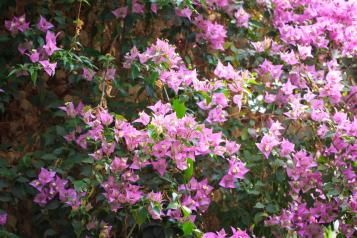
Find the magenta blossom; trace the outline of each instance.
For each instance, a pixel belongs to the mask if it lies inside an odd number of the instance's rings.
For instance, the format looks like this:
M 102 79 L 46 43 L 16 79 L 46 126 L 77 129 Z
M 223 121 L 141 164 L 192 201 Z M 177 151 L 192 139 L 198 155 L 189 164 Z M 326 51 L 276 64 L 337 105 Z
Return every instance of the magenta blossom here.
M 280 154 L 282 157 L 286 157 L 287 156 L 291 153 L 294 152 L 294 144 L 289 141 L 285 139 L 284 138 L 280 145 Z
M 54 25 L 46 20 L 47 19 L 42 16 L 40 16 L 40 19 L 36 26 L 37 26 L 37 28 L 43 32 L 47 32 L 50 29 L 54 27 Z
M 87 80 L 88 81 L 92 81 L 94 76 L 95 76 L 95 72 L 92 70 L 87 68 L 83 68 L 83 72 L 82 74 L 83 78 Z
M 142 14 L 144 13 L 145 7 L 143 4 L 139 3 L 139 1 L 137 0 L 133 0 L 132 3 L 132 11 L 133 13 Z
M 106 70 L 104 74 L 105 79 L 108 80 L 113 80 L 115 79 L 116 69 L 114 68 L 110 68 Z
M 135 122 L 137 122 L 143 124 L 145 126 L 149 124 L 150 122 L 150 116 L 143 111 L 144 112 L 140 112 L 139 114 L 139 118 L 134 121 Z
M 112 162 L 110 168 L 113 173 L 117 173 L 122 171 L 126 169 L 127 168 L 128 168 L 127 162 L 127 158 L 123 158 L 115 157 L 115 158 Z
M 7 221 L 7 213 L 6 212 L 2 212 L 1 214 L 0 212 L 0 225 L 5 225 Z
M 260 143 L 256 143 L 257 146 L 260 151 L 262 152 L 266 159 L 268 158 L 272 150 L 275 146 L 279 145 L 279 141 L 273 136 L 269 135 L 264 135 Z
M 109 114 L 109 112 L 107 110 L 103 109 L 101 110 L 99 110 L 98 115 L 100 120 L 103 125 L 108 126 L 113 122 L 113 116 Z
M 76 108 L 73 102 L 68 102 L 63 106 L 59 107 L 59 109 L 64 110 L 62 111 L 66 112 L 67 116 L 73 118 L 82 113 L 84 106 L 82 102 L 79 102 Z
M 125 7 L 121 7 L 116 9 L 112 11 L 113 15 L 115 15 L 116 18 L 125 18 L 127 16 L 128 12 L 128 8 L 126 5 Z
M 151 163 L 153 167 L 160 175 L 160 176 L 164 176 L 165 173 L 167 168 L 167 163 L 165 159 L 159 159 L 159 160 L 151 162 Z
M 176 13 L 177 16 L 189 18 L 187 19 L 191 20 L 192 12 L 188 7 L 186 7 L 182 9 L 178 8 L 175 9 Z
M 236 230 L 235 228 L 231 227 L 232 233 L 233 233 L 231 237 L 232 238 L 250 238 L 250 237 L 245 231 L 238 229 Z
M 46 43 L 43 47 L 43 48 L 48 56 L 50 56 L 55 52 L 59 50 L 59 47 L 58 49 L 56 41 L 57 35 L 50 31 L 47 31 L 46 36 Z
M 237 26 L 242 27 L 248 28 L 248 25 L 250 16 L 243 8 L 239 8 L 234 15 L 234 18 L 235 16 Z
M 229 160 L 229 166 L 228 175 L 232 175 L 234 178 L 239 179 L 244 179 L 245 174 L 250 171 L 247 169 L 243 163 L 238 159 L 234 158 L 233 158 Z
M 38 179 L 42 185 L 47 185 L 45 184 L 52 182 L 56 174 L 56 172 L 48 170 L 44 168 L 41 168 L 41 171 L 39 175 L 38 174 Z
M 6 29 L 10 31 L 12 34 L 16 34 L 18 31 L 23 32 L 29 29 L 29 22 L 26 22 L 26 18 L 25 14 L 19 17 L 13 17 L 13 19 L 11 20 L 5 20 L 5 25 Z
M 235 188 L 235 182 L 236 180 L 233 175 L 231 175 L 227 174 L 229 175 L 224 175 L 219 183 L 220 186 L 226 188 Z
M 207 122 L 210 123 L 221 123 L 226 121 L 227 114 L 228 113 L 221 108 L 223 107 L 218 106 L 210 110 L 207 118 Z
M 57 66 L 57 62 L 53 63 L 50 63 L 49 60 L 42 60 L 44 61 L 39 61 L 39 62 L 43 67 L 43 68 L 48 75 L 50 76 L 54 76 L 56 67 Z

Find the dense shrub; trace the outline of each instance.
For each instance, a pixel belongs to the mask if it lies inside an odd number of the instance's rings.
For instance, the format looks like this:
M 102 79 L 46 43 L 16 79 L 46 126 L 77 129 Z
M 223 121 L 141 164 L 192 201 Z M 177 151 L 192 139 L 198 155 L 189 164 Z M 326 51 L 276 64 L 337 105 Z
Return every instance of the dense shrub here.
M 5 0 L 0 2 L 0 10 L 4 25 L 0 27 L 1 54 L 0 85 L 1 134 L 0 161 L 0 211 L 1 237 L 203 237 L 207 238 L 238 237 L 353 237 L 356 233 L 356 222 L 357 92 L 355 84 L 357 44 L 357 1 L 322 0 L 170 1 L 166 0 L 106 1 L 96 0 L 14 1 Z

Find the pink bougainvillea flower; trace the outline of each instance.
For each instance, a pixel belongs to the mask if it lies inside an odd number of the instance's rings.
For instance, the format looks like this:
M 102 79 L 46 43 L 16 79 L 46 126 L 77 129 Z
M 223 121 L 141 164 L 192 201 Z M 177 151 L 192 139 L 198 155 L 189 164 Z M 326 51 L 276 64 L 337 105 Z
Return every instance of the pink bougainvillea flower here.
M 126 169 L 127 167 L 128 169 L 128 163 L 127 165 L 128 158 L 123 158 L 115 157 L 112 162 L 110 166 L 110 170 L 114 173 L 120 172 Z
M 152 110 L 154 114 L 161 115 L 165 115 L 170 112 L 172 111 L 171 105 L 168 103 L 164 104 L 160 101 L 158 101 L 155 105 L 151 106 L 148 106 L 148 108 Z
M 248 25 L 250 16 L 242 7 L 240 8 L 235 12 L 234 16 L 236 20 L 236 25 L 240 27 L 243 27 L 248 28 Z
M 128 185 L 125 189 L 125 196 L 126 202 L 127 202 L 132 205 L 136 203 L 142 198 L 143 194 L 140 190 L 140 187 L 135 185 L 128 184 Z
M 227 120 L 226 118 L 228 113 L 221 108 L 223 107 L 218 106 L 209 111 L 207 119 L 206 119 L 208 123 L 221 123 L 226 121 Z
M 108 142 L 104 140 L 103 142 L 102 140 L 102 147 L 101 149 L 103 153 L 104 154 L 108 156 L 109 156 L 114 152 L 116 144 L 115 142 Z
M 159 160 L 151 162 L 151 163 L 153 167 L 160 175 L 160 176 L 164 176 L 165 173 L 167 168 L 167 163 L 165 159 L 159 159 Z
M 201 238 L 226 238 L 227 236 L 227 235 L 224 229 L 222 228 L 220 231 L 216 232 L 210 232 L 203 234 L 203 237 Z
M 228 139 L 225 144 L 225 148 L 227 153 L 230 155 L 236 154 L 239 150 L 241 145 L 236 143 L 237 142 L 232 141 L 228 141 Z
M 108 69 L 104 72 L 104 76 L 106 80 L 114 80 L 115 78 L 116 73 L 116 69 L 114 68 L 110 68 Z
M 269 129 L 269 134 L 276 137 L 277 139 L 280 135 L 281 137 L 281 133 L 280 131 L 284 129 L 284 128 L 280 122 L 278 121 L 273 121 L 270 126 Z
M 282 60 L 286 63 L 290 65 L 294 65 L 299 63 L 299 62 L 294 51 L 290 51 L 290 53 L 280 53 L 280 56 Z
M 130 52 L 129 52 L 124 56 L 125 60 L 123 64 L 123 67 L 128 69 L 129 68 L 130 68 L 133 62 L 139 57 L 140 53 L 136 46 L 132 47 L 134 48 L 131 48 Z
M 227 6 L 228 6 L 229 2 L 228 0 L 208 0 L 206 1 L 207 5 L 212 6 L 220 7 L 223 8 Z
M 242 104 L 243 95 L 234 95 L 233 98 L 233 103 L 237 105 L 238 109 L 241 110 Z
M 124 172 L 123 172 L 121 176 L 122 181 L 130 182 L 134 183 L 138 181 L 139 179 L 139 175 L 134 172 L 134 170 L 128 170 Z
M 212 102 L 214 105 L 218 105 L 222 107 L 223 108 L 227 107 L 228 105 L 228 101 L 225 95 L 223 94 L 225 93 L 214 93 L 212 97 Z
M 310 46 L 306 46 L 298 45 L 298 50 L 300 58 L 304 60 L 308 57 L 313 57 L 311 53 L 312 49 L 312 47 Z
M 324 106 L 324 102 L 321 100 L 316 99 L 311 101 L 311 119 L 315 121 L 324 121 L 328 120 L 329 116 L 329 115 L 325 110 Z
M 138 2 L 138 0 L 133 0 L 132 3 L 132 11 L 133 13 L 142 14 L 144 13 L 145 7 L 144 5 Z
M 237 159 L 234 158 L 229 160 L 229 166 L 228 175 L 230 175 L 237 179 L 244 179 L 245 174 L 249 171 L 241 161 Z
M 112 11 L 113 15 L 115 15 L 116 18 L 125 18 L 127 16 L 128 12 L 128 8 L 126 5 L 125 7 L 121 7 L 116 9 Z
M 150 116 L 143 111 L 139 113 L 139 118 L 133 121 L 133 122 L 137 122 L 143 124 L 145 126 L 149 124 L 150 122 Z
M 94 76 L 95 76 L 96 72 L 95 74 L 95 71 L 92 70 L 87 68 L 83 68 L 83 72 L 82 74 L 83 78 L 87 80 L 88 81 L 92 81 Z
M 260 143 L 256 143 L 256 144 L 259 149 L 263 154 L 266 157 L 264 158 L 268 158 L 273 148 L 279 144 L 279 142 L 276 138 L 275 136 L 268 135 L 264 135 Z
M 53 181 L 54 178 L 56 174 L 56 172 L 48 170 L 44 168 L 41 168 L 40 175 L 39 173 L 38 178 L 42 185 L 44 185 L 52 181 Z
M 42 191 L 39 193 L 35 195 L 37 196 L 35 196 L 33 201 L 41 206 L 45 206 L 48 202 L 50 200 L 49 195 L 46 191 Z
M 235 182 L 236 180 L 233 175 L 224 175 L 222 179 L 220 180 L 219 184 L 221 187 L 228 188 L 235 188 Z
M 38 62 L 40 58 L 40 53 L 36 50 L 32 51 L 30 54 L 26 54 L 29 56 L 31 62 L 34 63 Z
M 26 18 L 25 14 L 19 17 L 13 17 L 12 20 L 5 20 L 5 28 L 11 32 L 13 34 L 15 34 L 19 32 L 17 31 L 24 32 L 30 28 L 29 26 L 29 22 L 26 22 Z
M 151 3 L 151 5 L 150 9 L 153 13 L 157 14 L 158 7 L 156 3 Z
M 147 197 L 150 201 L 158 203 L 162 203 L 163 199 L 163 196 L 161 192 L 151 192 L 147 194 Z
M 113 116 L 107 111 L 109 110 L 103 109 L 102 109 L 98 111 L 99 118 L 102 124 L 106 126 L 110 126 L 108 125 L 112 124 L 113 120 Z
M 56 67 L 57 66 L 57 62 L 53 63 L 51 63 L 47 60 L 42 60 L 44 61 L 39 61 L 39 62 L 43 67 L 43 68 L 48 75 L 50 76 L 54 76 Z
M 283 139 L 280 145 L 280 154 L 282 157 L 286 157 L 287 156 L 291 153 L 294 152 L 294 144 L 289 141 L 285 139 Z
M 0 215 L 0 225 L 5 225 L 7 221 L 7 213 L 5 212 L 1 212 Z
M 178 8 L 175 9 L 176 13 L 177 16 L 184 17 L 189 18 L 187 19 L 191 20 L 192 13 L 191 9 L 190 9 L 187 7 L 186 7 L 182 9 Z
M 47 31 L 46 36 L 46 43 L 43 47 L 43 48 L 48 56 L 50 56 L 55 52 L 59 50 L 59 48 L 57 46 L 56 39 L 58 35 L 58 34 L 56 35 L 52 32 L 51 31 Z
M 264 38 L 264 40 L 262 41 L 255 42 L 251 42 L 251 43 L 256 51 L 259 52 L 263 52 L 267 50 L 271 47 L 272 43 L 272 40 L 269 38 Z
M 76 116 L 81 114 L 84 107 L 83 103 L 81 102 L 78 103 L 77 107 L 74 106 L 73 102 L 68 102 L 63 106 L 62 106 L 58 108 L 66 112 L 67 116 L 72 118 L 76 117 Z
M 37 26 L 37 28 L 43 32 L 47 32 L 50 29 L 54 27 L 54 25 L 46 20 L 47 19 L 42 16 L 40 16 L 40 19 L 36 26 Z
M 219 236 L 217 233 L 212 232 L 208 232 L 208 233 L 203 234 L 202 238 L 225 238 L 226 236 L 226 234 L 223 235 L 223 234 Z
M 279 79 L 282 74 L 282 69 L 283 65 L 275 65 L 271 62 L 270 61 L 265 59 L 263 63 L 260 66 L 260 68 L 259 73 L 263 75 L 265 74 L 269 74 L 273 79 Z
M 232 234 L 231 238 L 250 238 L 250 236 L 244 231 L 238 229 L 236 230 L 235 228 L 231 227 L 232 233 Z
M 212 48 L 215 49 L 220 50 L 224 50 L 224 47 L 223 49 L 225 39 L 227 36 L 227 32 L 224 26 L 220 24 L 216 23 L 214 23 L 208 20 L 204 20 L 201 16 L 199 16 L 194 19 L 194 23 L 203 31 L 199 34 L 197 34 L 197 38 L 199 39 L 203 39 L 209 42 Z

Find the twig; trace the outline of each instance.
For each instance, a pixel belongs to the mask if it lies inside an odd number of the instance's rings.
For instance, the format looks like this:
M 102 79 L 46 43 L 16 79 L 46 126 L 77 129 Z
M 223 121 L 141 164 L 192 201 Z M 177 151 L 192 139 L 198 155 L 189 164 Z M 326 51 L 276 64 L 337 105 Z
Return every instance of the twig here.
M 163 87 L 164 89 L 164 91 L 167 98 L 167 101 L 170 102 L 170 97 L 169 99 L 168 93 L 165 86 Z
M 134 225 L 130 230 L 127 236 L 127 238 L 131 238 L 130 237 L 134 230 L 136 226 L 136 224 L 134 224 Z

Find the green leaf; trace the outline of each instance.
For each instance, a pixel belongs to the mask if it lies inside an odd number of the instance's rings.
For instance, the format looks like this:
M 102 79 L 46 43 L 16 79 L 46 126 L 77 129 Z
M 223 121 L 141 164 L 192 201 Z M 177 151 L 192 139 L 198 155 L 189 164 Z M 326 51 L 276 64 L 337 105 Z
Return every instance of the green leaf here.
M 185 114 L 187 109 L 186 108 L 185 104 L 178 99 L 174 99 L 173 104 L 173 108 L 176 113 L 176 115 L 179 119 L 180 118 L 184 117 Z
M 141 225 L 145 222 L 148 217 L 148 213 L 144 207 L 141 207 L 132 211 L 132 214 L 135 220 L 136 224 Z
M 173 192 L 172 191 L 172 195 L 173 201 L 177 201 L 179 197 L 177 193 Z
M 183 172 L 183 176 L 186 183 L 188 183 L 191 179 L 193 175 L 194 169 L 194 161 L 192 159 L 188 158 L 187 160 L 187 164 L 188 168 Z
M 182 228 L 184 235 L 184 236 L 188 236 L 192 235 L 193 230 L 195 227 L 195 226 L 192 222 L 188 221 L 182 224 Z
M 41 159 L 46 160 L 56 160 L 57 158 L 58 157 L 53 154 L 44 154 L 41 158 Z
M 254 207 L 260 209 L 261 209 L 265 207 L 265 205 L 259 202 L 258 201 Z
M 19 238 L 18 236 L 14 234 L 1 229 L 0 232 L 0 237 L 5 238 Z
M 80 191 L 81 192 L 86 191 L 86 187 L 87 185 L 85 181 L 83 180 L 75 180 L 77 181 L 73 181 L 74 186 L 76 191 Z
M 145 78 L 146 82 L 151 85 L 154 85 L 159 76 L 159 73 L 156 71 L 152 71 L 149 76 L 148 78 Z
M 138 77 L 140 73 L 140 69 L 139 65 L 135 64 L 133 64 L 131 68 L 131 77 L 132 79 L 136 79 Z
M 31 68 L 28 69 L 28 72 L 30 73 L 31 81 L 34 83 L 32 84 L 36 84 L 38 73 L 36 68 L 31 67 Z
M 167 207 L 167 209 L 174 209 L 175 210 L 179 208 L 179 203 L 175 202 L 173 202 L 169 203 L 169 205 Z
M 261 212 L 257 213 L 254 217 L 254 223 L 257 224 L 262 221 L 265 217 L 268 217 L 268 214 L 263 212 Z
M 181 208 L 185 218 L 191 215 L 192 213 L 191 209 L 187 208 L 189 207 L 183 206 Z

